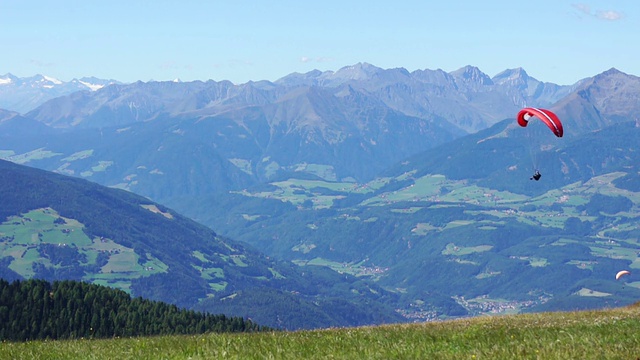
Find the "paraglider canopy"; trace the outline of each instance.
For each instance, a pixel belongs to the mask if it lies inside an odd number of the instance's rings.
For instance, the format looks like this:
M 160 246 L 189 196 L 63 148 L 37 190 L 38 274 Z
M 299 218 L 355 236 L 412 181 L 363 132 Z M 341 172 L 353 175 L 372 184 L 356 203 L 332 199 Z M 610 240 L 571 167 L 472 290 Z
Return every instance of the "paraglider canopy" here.
M 529 121 L 532 117 L 536 117 L 545 123 L 557 137 L 563 137 L 563 128 L 562 124 L 556 114 L 546 109 L 535 108 L 531 107 L 521 109 L 517 115 L 517 121 L 520 126 L 526 127 Z
M 626 275 L 630 275 L 630 272 L 626 270 L 621 270 L 623 271 L 619 271 L 616 275 L 616 280 L 619 280 L 622 276 Z

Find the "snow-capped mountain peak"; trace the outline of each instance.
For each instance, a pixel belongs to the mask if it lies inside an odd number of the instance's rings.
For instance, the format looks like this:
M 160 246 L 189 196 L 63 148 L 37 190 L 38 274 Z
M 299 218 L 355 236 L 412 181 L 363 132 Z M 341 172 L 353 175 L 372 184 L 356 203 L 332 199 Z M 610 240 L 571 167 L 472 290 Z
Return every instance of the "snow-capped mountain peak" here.
M 0 85 L 6 85 L 14 83 L 17 79 L 15 76 L 10 73 L 8 73 L 0 77 Z
M 96 91 L 107 85 L 120 82 L 113 80 L 105 80 L 92 77 L 81 78 L 80 80 L 74 79 L 72 81 L 66 82 L 50 76 L 38 74 L 30 77 L 17 77 L 9 73 L 0 76 L 0 109 L 7 109 L 21 113 L 25 113 L 40 105 L 46 101 L 56 97 L 67 95 L 73 92 L 87 90 Z
M 64 83 L 63 82 L 55 78 L 44 75 L 41 77 L 46 81 L 50 82 L 56 85 L 60 85 Z
M 94 91 L 98 90 L 104 87 L 104 85 L 102 84 L 95 84 L 88 82 L 80 80 L 78 80 L 79 83 L 87 87 L 89 90 Z

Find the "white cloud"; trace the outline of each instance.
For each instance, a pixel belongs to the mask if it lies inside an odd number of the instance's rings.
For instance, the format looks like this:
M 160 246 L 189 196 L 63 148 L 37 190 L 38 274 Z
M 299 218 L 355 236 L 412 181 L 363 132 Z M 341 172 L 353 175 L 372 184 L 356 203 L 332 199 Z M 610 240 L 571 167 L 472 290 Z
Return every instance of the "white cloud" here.
M 45 62 L 38 60 L 32 59 L 28 61 L 31 64 L 38 67 L 50 67 L 54 65 L 53 63 L 49 62 Z
M 600 19 L 604 20 L 613 21 L 619 20 L 623 18 L 623 14 L 620 12 L 619 12 L 611 10 L 607 11 L 597 11 L 595 16 Z
M 576 4 L 572 4 L 573 7 L 582 13 L 589 15 L 591 15 L 591 13 L 590 6 L 586 4 L 580 3 Z
M 593 12 L 588 4 L 582 3 L 576 3 L 571 5 L 575 9 L 580 13 L 602 20 L 611 21 L 616 21 L 622 19 L 625 15 L 621 12 L 613 10 L 597 10 Z

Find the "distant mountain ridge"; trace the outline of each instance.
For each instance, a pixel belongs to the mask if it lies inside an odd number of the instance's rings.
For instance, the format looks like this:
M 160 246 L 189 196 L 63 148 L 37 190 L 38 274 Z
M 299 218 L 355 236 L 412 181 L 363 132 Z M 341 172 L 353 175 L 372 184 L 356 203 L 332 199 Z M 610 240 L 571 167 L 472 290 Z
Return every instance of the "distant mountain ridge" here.
M 114 81 L 85 78 L 65 83 L 56 80 L 36 87 L 41 92 L 48 88 L 47 99 L 71 94 L 74 90 L 99 90 L 107 84 L 118 84 L 123 87 L 100 94 L 89 94 L 90 99 L 80 95 L 50 105 L 30 116 L 56 126 L 87 126 L 85 119 L 109 113 L 128 118 L 120 122 L 144 121 L 152 119 L 160 113 L 178 114 L 194 110 L 208 109 L 209 114 L 216 113 L 240 106 L 252 106 L 272 103 L 295 88 L 315 86 L 334 90 L 336 94 L 347 86 L 370 94 L 381 100 L 388 106 L 407 115 L 423 118 L 442 118 L 468 132 L 475 132 L 509 116 L 518 107 L 525 105 L 547 106 L 570 92 L 575 86 L 562 86 L 538 81 L 530 76 L 522 69 L 505 70 L 492 79 L 474 66 L 467 66 L 449 73 L 439 70 L 418 70 L 410 72 L 403 68 L 383 69 L 364 62 L 334 71 L 311 71 L 305 74 L 293 73 L 274 82 L 259 81 L 236 85 L 228 81 L 156 82 L 121 84 Z M 42 95 L 37 97 L 23 89 L 27 86 L 17 84 L 37 84 L 47 78 L 40 76 L 32 78 L 19 79 L 7 74 L 0 88 L 4 85 L 5 91 L 0 93 L 0 107 L 24 113 L 25 106 L 7 106 L 21 97 L 32 104 L 41 104 L 47 101 Z M 73 114 L 61 109 L 71 107 L 81 112 Z M 453 106 L 461 108 L 452 113 Z M 175 101 L 176 96 L 184 101 Z M 106 126 L 96 123 L 91 126 Z
M 81 138 L 99 131 L 100 137 L 114 133 L 123 138 L 133 134 L 149 134 L 158 150 L 177 146 L 177 138 L 193 139 L 211 149 L 212 158 L 228 162 L 237 168 L 239 182 L 236 188 L 289 171 L 303 172 L 326 179 L 367 181 L 384 168 L 403 158 L 485 128 L 513 115 L 524 104 L 550 108 L 558 113 L 568 129 L 567 138 L 626 119 L 625 114 L 638 113 L 640 78 L 612 69 L 570 86 L 560 86 L 535 80 L 521 68 L 506 70 L 491 78 L 472 65 L 449 73 L 439 70 L 382 69 L 366 63 L 359 63 L 336 71 L 314 71 L 304 74 L 290 74 L 275 82 L 264 81 L 235 85 L 228 81 L 160 82 L 113 84 L 92 92 L 80 91 L 50 100 L 21 117 L 3 111 L 0 127 L 6 148 L 0 157 L 8 159 L 24 158 L 21 162 L 38 161 L 43 168 L 74 174 L 102 176 L 107 185 L 115 186 L 134 175 L 141 181 L 140 169 L 149 168 L 157 174 L 168 174 L 162 161 L 139 161 L 127 154 L 130 165 L 109 176 L 119 166 L 112 166 L 101 174 L 89 169 L 98 162 L 118 164 L 119 160 L 107 157 L 77 168 L 80 162 L 56 164 L 58 153 L 64 158 L 91 149 L 96 155 L 104 142 L 85 142 Z M 11 139 L 18 134 L 52 133 L 41 126 L 26 126 L 33 119 L 58 132 L 84 134 L 77 142 L 56 142 L 49 136 L 30 141 Z M 48 152 L 44 158 L 24 155 L 45 147 Z M 134 142 L 125 148 L 138 151 Z M 149 153 L 145 159 L 161 159 Z M 34 148 L 24 148 L 31 142 Z M 146 196 L 158 196 L 150 191 Z
M 0 125 L 0 158 L 88 179 L 102 184 L 131 190 L 171 206 L 186 204 L 204 194 L 239 190 L 277 178 L 303 175 L 333 181 L 367 182 L 398 161 L 464 136 L 463 126 L 481 129 L 515 115 L 518 103 L 530 103 L 536 99 L 558 113 L 565 123 L 567 139 L 623 120 L 625 112 L 637 113 L 639 78 L 612 69 L 567 88 L 538 82 L 521 69 L 509 70 L 490 78 L 474 67 L 468 66 L 450 74 L 440 70 L 407 71 L 403 69 L 382 69 L 362 63 L 333 72 L 314 71 L 304 74 L 292 74 L 273 83 L 265 81 L 235 85 L 230 82 L 157 82 L 110 85 L 93 92 L 82 91 L 53 99 L 23 116 L 4 111 Z M 504 131 L 519 128 L 511 122 Z M 553 104 L 546 103 L 565 94 Z
M 288 168 L 302 169 L 299 164 L 314 164 L 331 167 L 337 178 L 352 178 L 363 182 L 396 160 L 470 132 L 475 132 L 512 115 L 522 103 L 532 103 L 537 106 L 546 106 L 565 95 L 572 87 L 542 83 L 528 76 L 521 68 L 497 75 L 495 81 L 475 67 L 468 66 L 450 73 L 439 70 L 382 69 L 364 62 L 334 71 L 314 71 L 304 74 L 291 74 L 273 82 L 261 81 L 235 85 L 228 81 L 160 82 L 138 82 L 130 84 L 112 84 L 92 92 L 81 91 L 52 99 L 24 115 L 55 128 L 70 130 L 74 128 L 125 128 L 136 123 L 152 124 L 155 119 L 174 118 L 175 122 L 206 121 L 214 125 L 228 122 L 233 129 L 216 130 L 215 141 L 240 137 L 239 142 L 247 142 L 253 153 L 262 153 L 261 157 L 238 154 L 225 155 L 258 179 L 269 178 L 275 172 Z M 369 157 L 377 166 L 348 169 L 348 165 L 365 163 L 345 158 L 343 166 L 334 163 L 345 156 L 330 150 L 321 150 L 337 160 L 311 156 L 315 151 L 308 147 L 323 148 L 337 144 L 348 153 Z M 403 147 L 393 149 L 377 137 L 396 138 Z
M 345 67 L 335 72 L 327 71 L 323 72 L 315 71 L 304 74 L 292 74 L 279 79 L 275 83 L 290 86 L 306 86 L 315 85 L 332 88 L 347 84 L 357 89 L 363 89 L 383 101 L 390 107 L 411 116 L 424 117 L 435 116 L 446 119 L 467 132 L 475 132 L 509 116 L 518 108 L 526 104 L 533 104 L 542 107 L 552 104 L 570 92 L 575 86 L 563 86 L 541 82 L 531 77 L 522 69 L 507 70 L 497 75 L 493 79 L 476 67 L 468 66 L 448 73 L 442 70 L 418 70 L 410 72 L 403 68 L 391 69 L 382 69 L 366 63 L 359 63 L 352 66 Z
M 67 82 L 62 81 L 55 78 L 39 74 L 31 77 L 17 77 L 8 72 L 7 74 L 0 76 L 0 109 L 5 109 L 15 111 L 21 113 L 25 113 L 30 110 L 53 98 L 70 94 L 79 91 L 95 91 L 109 84 L 119 84 L 120 82 L 113 80 L 109 80 L 99 79 L 95 77 L 85 77 Z
M 552 108 L 569 128 L 574 128 L 576 132 L 584 132 L 593 131 L 623 121 L 636 120 L 640 119 L 640 77 L 627 74 L 613 68 L 590 78 L 584 79 L 574 91 L 556 103 Z

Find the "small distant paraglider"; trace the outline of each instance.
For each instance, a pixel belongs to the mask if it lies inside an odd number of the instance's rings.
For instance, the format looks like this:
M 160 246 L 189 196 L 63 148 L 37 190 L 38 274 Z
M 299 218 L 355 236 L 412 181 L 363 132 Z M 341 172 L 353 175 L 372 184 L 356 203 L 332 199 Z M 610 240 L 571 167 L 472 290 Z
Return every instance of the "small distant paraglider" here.
M 618 280 L 622 277 L 626 275 L 630 275 L 631 274 L 630 272 L 626 270 L 621 270 L 623 271 L 619 271 L 616 275 L 616 277 L 615 275 L 616 280 Z

